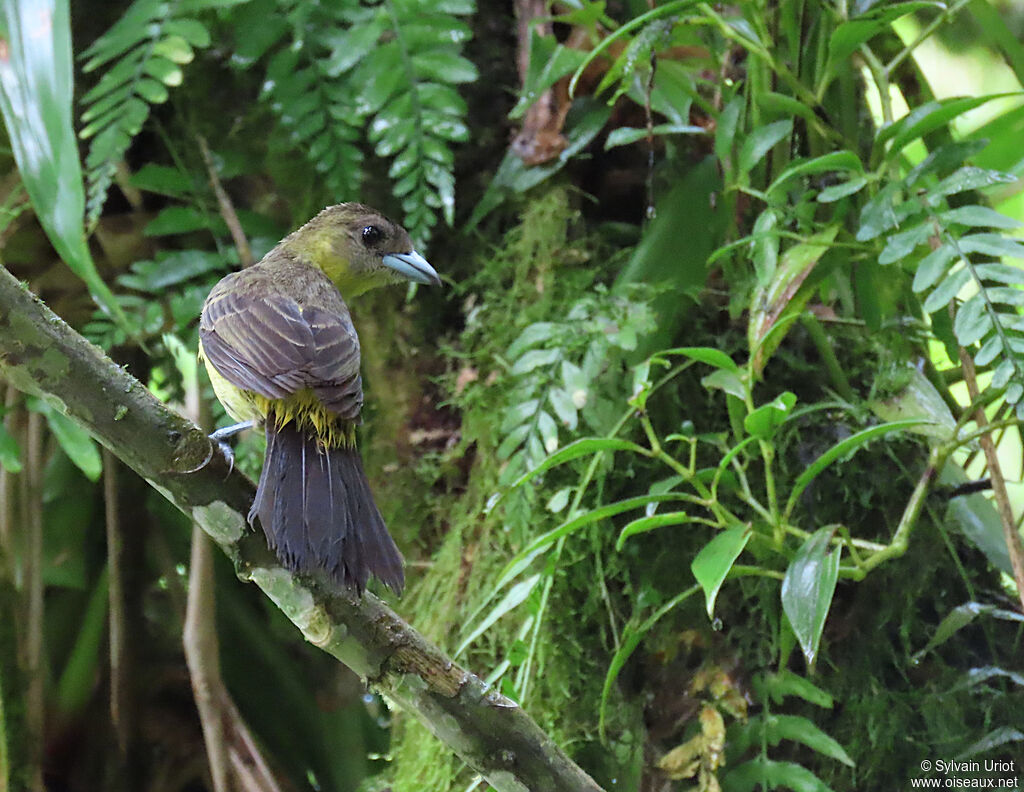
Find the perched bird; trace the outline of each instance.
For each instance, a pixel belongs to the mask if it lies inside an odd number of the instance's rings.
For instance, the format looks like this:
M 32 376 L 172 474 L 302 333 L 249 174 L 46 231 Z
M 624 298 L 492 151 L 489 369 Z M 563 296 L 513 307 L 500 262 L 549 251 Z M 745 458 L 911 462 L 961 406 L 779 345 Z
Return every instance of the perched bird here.
M 373 499 L 356 444 L 355 431 L 363 401 L 359 341 L 345 301 L 375 287 L 406 280 L 439 286 L 438 273 L 414 250 L 406 230 L 365 205 L 348 203 L 329 207 L 278 244 L 257 264 L 224 277 L 212 290 L 203 307 L 200 323 L 200 357 L 204 360 L 217 397 L 241 427 L 263 424 L 268 444 L 256 495 L 248 517 L 251 525 L 257 517 L 270 545 L 285 566 L 299 572 L 322 571 L 361 594 L 372 574 L 398 594 L 404 586 L 403 560 Z

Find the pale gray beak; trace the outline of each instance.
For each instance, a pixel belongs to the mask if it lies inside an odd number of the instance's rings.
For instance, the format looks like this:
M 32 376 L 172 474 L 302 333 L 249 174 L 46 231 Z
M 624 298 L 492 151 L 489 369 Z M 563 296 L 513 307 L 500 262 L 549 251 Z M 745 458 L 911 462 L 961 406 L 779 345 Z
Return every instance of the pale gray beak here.
M 429 263 L 419 254 L 415 250 L 407 253 L 391 253 L 383 256 L 382 263 L 387 267 L 395 271 L 404 278 L 417 283 L 439 286 L 441 281 L 437 273 Z

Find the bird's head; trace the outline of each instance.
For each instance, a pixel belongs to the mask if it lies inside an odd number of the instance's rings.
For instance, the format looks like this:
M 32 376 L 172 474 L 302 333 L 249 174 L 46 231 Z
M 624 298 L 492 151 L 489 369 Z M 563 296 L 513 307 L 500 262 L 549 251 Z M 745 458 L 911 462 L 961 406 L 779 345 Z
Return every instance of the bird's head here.
M 440 286 L 439 275 L 414 248 L 406 230 L 370 207 L 356 203 L 345 203 L 327 208 L 280 243 L 280 248 L 321 269 L 335 284 L 344 297 L 353 297 L 379 286 L 407 281 Z

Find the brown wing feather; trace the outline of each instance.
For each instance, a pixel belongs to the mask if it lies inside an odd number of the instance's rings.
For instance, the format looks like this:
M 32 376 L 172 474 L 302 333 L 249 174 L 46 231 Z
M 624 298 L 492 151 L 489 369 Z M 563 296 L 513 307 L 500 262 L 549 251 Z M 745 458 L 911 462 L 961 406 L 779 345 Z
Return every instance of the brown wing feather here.
M 284 294 L 256 295 L 236 289 L 217 289 L 206 302 L 200 324 L 200 333 L 204 354 L 217 371 L 234 385 L 272 399 L 282 399 L 304 388 L 311 389 L 328 410 L 348 419 L 357 418 L 362 402 L 358 338 L 340 296 L 338 311 L 300 305 L 294 298 Z

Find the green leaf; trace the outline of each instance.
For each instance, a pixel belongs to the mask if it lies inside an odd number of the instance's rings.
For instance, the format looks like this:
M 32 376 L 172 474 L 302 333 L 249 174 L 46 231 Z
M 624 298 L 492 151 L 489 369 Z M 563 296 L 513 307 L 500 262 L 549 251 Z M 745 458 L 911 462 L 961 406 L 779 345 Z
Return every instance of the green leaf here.
M 2 421 L 0 421 L 0 467 L 11 473 L 19 473 L 22 469 L 22 465 L 20 457 L 20 448 L 16 438 L 8 432 L 6 427 Z
M 781 198 L 782 189 L 792 179 L 799 176 L 836 171 L 845 171 L 863 175 L 863 164 L 857 155 L 850 151 L 842 150 L 812 158 L 795 160 L 775 179 L 766 192 L 770 201 L 775 201 Z
M 534 370 L 542 366 L 548 366 L 559 361 L 564 351 L 559 348 L 550 348 L 552 349 L 534 350 L 530 350 L 526 352 L 515 362 L 510 370 L 510 374 L 515 376 L 524 374 Z
M 716 126 L 714 149 L 716 155 L 726 170 L 730 170 L 733 166 L 733 154 L 734 143 L 743 107 L 744 101 L 741 97 L 734 97 L 725 107 L 719 115 Z
M 821 203 L 829 203 L 834 202 L 860 191 L 867 183 L 867 179 L 862 176 L 856 176 L 846 181 L 827 187 L 818 193 L 816 200 Z
M 800 474 L 793 486 L 787 505 L 786 513 L 789 514 L 803 492 L 810 483 L 815 478 L 835 461 L 846 456 L 854 453 L 869 442 L 890 433 L 907 430 L 932 422 L 928 419 L 909 419 L 885 423 L 862 430 L 836 444 L 820 456 Z
M 684 511 L 660 514 L 656 514 L 633 520 L 624 527 L 620 533 L 616 543 L 616 550 L 620 552 L 626 540 L 635 535 L 657 529 L 664 526 L 685 524 L 692 520 Z
M 634 143 L 641 140 L 645 140 L 648 136 L 648 129 L 639 127 L 618 127 L 609 134 L 604 145 L 605 151 L 613 148 Z M 706 135 L 708 131 L 701 127 L 687 124 L 668 123 L 654 125 L 650 132 L 652 136 L 659 136 L 675 134 L 698 135 Z
M 761 718 L 761 723 L 754 726 L 755 731 L 760 724 L 768 740 L 773 745 L 778 745 L 783 739 L 801 743 L 821 754 L 837 760 L 850 767 L 854 767 L 855 763 L 839 743 L 821 730 L 809 719 L 801 716 L 771 714 Z
M 1021 227 L 1021 222 L 985 206 L 975 205 L 967 205 L 943 212 L 938 215 L 938 220 L 944 224 L 957 223 L 970 226 L 984 226 L 1005 229 L 1011 229 Z
M 552 338 L 565 327 L 561 324 L 552 322 L 536 322 L 526 327 L 507 349 L 506 357 L 511 360 L 516 360 L 528 349 Z
M 208 228 L 209 224 L 207 217 L 194 207 L 188 206 L 172 206 L 164 209 L 151 221 L 144 227 L 145 236 L 159 236 L 186 233 Z
M 601 506 L 569 519 L 558 526 L 535 538 L 509 562 L 499 577 L 498 588 L 508 581 L 511 570 L 520 564 L 524 559 L 534 557 L 548 548 L 558 540 L 571 534 L 581 528 L 612 516 L 646 506 L 653 503 L 666 502 L 675 502 L 681 500 L 680 493 L 668 493 L 659 495 L 647 495 L 630 498 Z
M 908 14 L 927 8 L 944 9 L 944 4 L 937 2 L 899 2 L 870 9 L 867 13 L 857 16 L 838 25 L 831 34 L 828 47 L 828 63 L 830 69 L 835 69 L 846 60 L 863 44 L 882 31 L 888 29 L 892 22 Z
M 142 190 L 172 197 L 180 197 L 189 193 L 193 187 L 191 177 L 178 168 L 148 163 L 132 175 L 130 181 L 132 185 Z
M 33 400 L 31 407 L 44 415 L 53 434 L 64 452 L 90 481 L 98 481 L 102 471 L 102 461 L 98 446 L 88 433 L 76 423 L 40 400 Z
M 830 542 L 835 530 L 826 527 L 818 530 L 804 542 L 786 571 L 781 588 L 781 598 L 784 611 L 803 650 L 808 665 L 813 667 L 818 651 L 821 636 L 837 583 L 841 553 L 838 548 L 829 553 Z
M 710 347 L 676 347 L 656 353 L 652 358 L 681 355 L 695 361 L 707 364 L 717 369 L 722 369 L 736 374 L 740 374 L 740 368 L 726 352 Z
M 989 102 L 1013 94 L 995 94 L 979 97 L 960 97 L 931 101 L 913 109 L 905 116 L 886 127 L 881 128 L 876 136 L 875 147 L 881 146 L 889 142 L 887 157 L 892 157 L 913 141 L 946 124 L 954 118 Z
M 786 391 L 767 404 L 763 405 L 747 415 L 744 420 L 744 428 L 750 434 L 762 440 L 769 440 L 774 434 L 778 427 L 785 423 L 796 402 L 796 395 L 791 392 Z
M 713 617 L 714 605 L 720 588 L 736 560 L 743 550 L 752 535 L 748 526 L 737 525 L 718 534 L 709 543 L 703 547 L 691 563 L 691 570 L 704 592 L 706 599 L 706 607 L 709 619 Z
M 452 655 L 453 659 L 457 659 L 473 642 L 503 616 L 516 608 L 524 602 L 542 578 L 542 574 L 536 574 L 511 587 L 503 598 L 471 632 L 461 643 Z
M 565 388 L 554 387 L 549 390 L 548 399 L 560 421 L 571 431 L 575 430 L 578 424 L 578 414 L 576 405 L 571 394 Z
M 793 125 L 792 120 L 784 119 L 753 130 L 744 140 L 739 152 L 737 165 L 739 173 L 746 173 L 753 169 L 774 146 L 791 134 Z
M 1012 183 L 1016 180 L 1013 175 L 996 171 L 971 166 L 967 166 L 959 169 L 944 179 L 937 185 L 927 191 L 926 196 L 932 202 L 938 198 L 986 188 L 998 184 Z
M 763 700 L 769 698 L 776 704 L 781 704 L 786 697 L 795 696 L 822 708 L 831 709 L 834 705 L 834 699 L 828 692 L 818 687 L 807 679 L 788 670 L 777 673 L 771 673 L 758 676 L 754 678 L 754 686 Z
M 761 754 L 757 758 L 739 765 L 725 775 L 723 786 L 733 792 L 752 792 L 756 789 L 786 789 L 795 792 L 834 792 L 830 788 L 809 770 L 799 764 L 772 760 Z
M 81 168 L 71 115 L 73 91 L 70 29 L 67 0 L 10 0 L 0 4 L 0 24 L 6 32 L 6 52 L 0 63 L 0 105 L 20 177 L 31 199 L 40 223 L 60 257 L 86 285 L 96 302 L 124 328 L 128 323 L 115 298 L 96 270 L 85 236 L 83 221 L 85 202 Z
M 473 63 L 467 59 L 453 52 L 444 50 L 434 50 L 413 55 L 412 60 L 412 65 L 418 75 L 424 78 L 450 84 L 457 84 L 473 82 L 477 79 L 478 73 Z
M 539 465 L 525 474 L 510 486 L 510 490 L 517 488 L 533 478 L 560 464 L 591 454 L 612 451 L 631 451 L 645 455 L 649 453 L 646 449 L 632 442 L 616 438 L 606 437 L 593 437 L 578 440 L 564 447 L 555 453 L 549 456 Z
M 915 272 L 912 288 L 915 293 L 920 293 L 934 285 L 944 274 L 956 255 L 955 251 L 951 245 L 945 244 L 934 250 L 921 260 Z
M 971 601 L 955 608 L 943 618 L 925 647 L 913 656 L 914 661 L 920 661 L 924 655 L 947 641 L 959 631 L 970 624 L 979 616 L 984 615 L 1008 621 L 1024 622 L 1024 615 L 1016 612 L 998 608 L 993 605 Z

